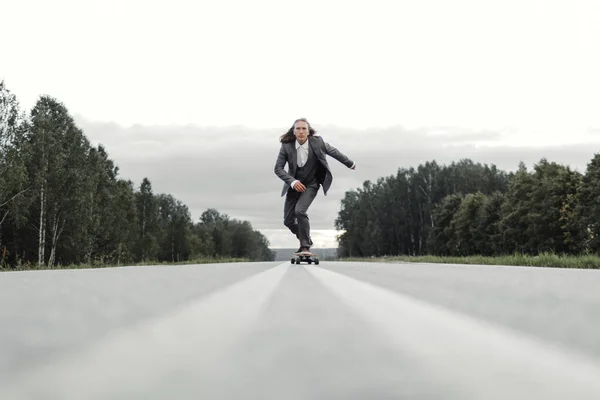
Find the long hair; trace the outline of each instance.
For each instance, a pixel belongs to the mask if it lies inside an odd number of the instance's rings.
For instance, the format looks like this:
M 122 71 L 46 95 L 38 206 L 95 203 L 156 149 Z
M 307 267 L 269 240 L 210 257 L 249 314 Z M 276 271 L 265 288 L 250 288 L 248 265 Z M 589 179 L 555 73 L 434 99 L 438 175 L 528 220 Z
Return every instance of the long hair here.
M 295 140 L 294 129 L 296 123 L 301 121 L 306 123 L 308 125 L 309 131 L 309 137 L 313 136 L 316 134 L 316 130 L 313 129 L 311 125 L 307 120 L 306 118 L 300 118 L 296 120 L 295 120 L 293 124 L 289 130 L 284 134 L 280 136 L 280 142 L 282 143 L 286 143 L 291 142 Z

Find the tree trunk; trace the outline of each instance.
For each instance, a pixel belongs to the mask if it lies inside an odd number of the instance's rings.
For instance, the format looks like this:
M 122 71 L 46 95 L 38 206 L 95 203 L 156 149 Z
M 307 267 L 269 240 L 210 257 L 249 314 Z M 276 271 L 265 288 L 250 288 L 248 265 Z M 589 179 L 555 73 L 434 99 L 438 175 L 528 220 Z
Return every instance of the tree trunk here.
M 175 262 L 175 236 L 173 232 L 172 235 L 172 262 Z
M 89 214 L 87 219 L 88 223 L 89 229 L 90 230 L 86 229 L 87 237 L 88 244 L 86 253 L 85 258 L 88 265 L 91 265 L 92 256 L 95 250 L 95 234 L 97 233 L 95 227 L 93 223 L 94 219 L 94 197 L 93 193 L 90 193 L 90 201 Z
M 51 268 L 54 264 L 56 252 L 57 235 L 58 229 L 58 217 L 56 214 L 52 223 L 52 238 L 51 251 L 48 263 L 48 267 L 50 267 Z
M 145 238 L 146 215 L 146 203 L 144 199 L 144 201 L 142 211 L 142 223 L 141 242 L 140 240 L 141 246 L 141 257 L 142 261 L 144 261 L 146 257 L 146 248 L 144 240 Z
M 57 213 L 54 219 L 52 227 L 52 241 L 51 252 L 48 264 L 49 268 L 50 267 L 54 266 L 56 258 L 56 249 L 59 238 L 64 228 L 66 218 L 60 218 L 59 213 Z
M 46 232 L 45 225 L 45 184 L 43 184 L 41 189 L 40 196 L 40 216 L 39 231 L 38 254 L 38 266 L 40 267 L 44 264 L 45 260 L 45 238 Z
M 118 246 L 117 247 L 117 266 L 121 267 L 121 258 L 122 246 L 122 242 L 119 242 Z

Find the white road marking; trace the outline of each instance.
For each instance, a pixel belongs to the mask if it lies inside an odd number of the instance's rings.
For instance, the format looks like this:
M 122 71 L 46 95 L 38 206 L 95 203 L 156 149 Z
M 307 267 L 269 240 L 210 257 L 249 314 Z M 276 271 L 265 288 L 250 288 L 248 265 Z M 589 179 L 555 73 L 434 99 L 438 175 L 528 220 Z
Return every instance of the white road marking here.
M 79 353 L 57 359 L 50 363 L 13 379 L 11 385 L 0 389 L 0 399 L 59 399 L 63 400 L 132 398 L 142 394 L 144 390 L 151 391 L 152 385 L 174 372 L 192 369 L 202 376 L 202 369 L 209 370 L 219 367 L 219 362 L 224 359 L 235 343 L 246 335 L 258 317 L 289 267 L 289 263 L 284 263 L 236 283 L 184 307 L 168 316 L 144 322 L 133 327 L 112 332 L 105 338 Z
M 473 399 L 545 399 L 600 399 L 600 363 L 546 342 L 451 311 L 419 300 L 318 267 L 306 267 L 308 271 L 345 303 L 355 309 L 367 320 L 375 324 L 382 333 L 404 353 L 414 356 L 423 361 L 422 366 L 431 370 L 431 379 L 444 381 L 451 385 L 456 385 L 473 394 Z

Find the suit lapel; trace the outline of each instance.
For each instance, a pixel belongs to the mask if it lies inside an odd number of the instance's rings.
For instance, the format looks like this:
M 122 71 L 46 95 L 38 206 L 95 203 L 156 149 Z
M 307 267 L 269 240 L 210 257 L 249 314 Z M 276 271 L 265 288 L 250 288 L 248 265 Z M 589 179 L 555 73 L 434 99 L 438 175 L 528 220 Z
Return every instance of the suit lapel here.
M 314 157 L 316 157 L 315 147 L 314 142 L 315 144 L 314 140 L 311 140 L 310 136 L 308 141 L 309 143 L 309 147 L 307 159 Z
M 319 146 L 319 141 L 313 137 L 309 137 L 310 146 L 309 155 L 310 155 L 311 151 L 318 160 L 321 156 L 321 150 Z
M 293 168 L 294 172 L 297 167 L 297 152 L 295 146 L 295 141 L 294 141 L 290 143 L 290 147 L 292 162 L 290 166 L 290 172 Z

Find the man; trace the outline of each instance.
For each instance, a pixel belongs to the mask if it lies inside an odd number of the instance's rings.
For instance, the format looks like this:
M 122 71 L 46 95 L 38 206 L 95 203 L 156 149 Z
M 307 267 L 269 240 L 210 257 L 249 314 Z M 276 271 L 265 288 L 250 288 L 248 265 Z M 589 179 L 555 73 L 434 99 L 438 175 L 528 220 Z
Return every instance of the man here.
M 335 148 L 327 143 L 320 137 L 315 135 L 316 131 L 312 128 L 306 119 L 302 118 L 295 121 L 292 127 L 280 137 L 281 146 L 274 170 L 275 174 L 285 182 L 283 188 L 281 196 L 286 195 L 284 207 L 284 224 L 299 239 L 300 247 L 295 254 L 309 253 L 313 243 L 310 237 L 310 226 L 307 212 L 319 189 L 321 185 L 325 196 L 330 188 L 333 178 L 326 159 L 326 155 L 331 156 L 349 168 L 355 169 L 355 163 Z M 288 171 L 283 170 L 286 163 L 290 166 Z

